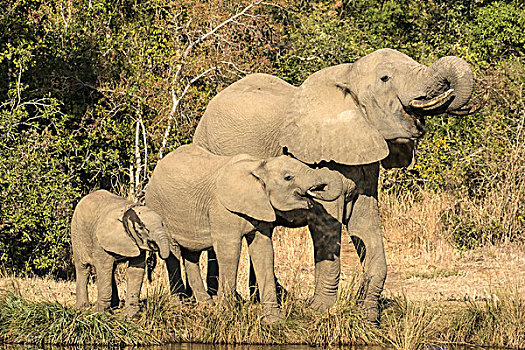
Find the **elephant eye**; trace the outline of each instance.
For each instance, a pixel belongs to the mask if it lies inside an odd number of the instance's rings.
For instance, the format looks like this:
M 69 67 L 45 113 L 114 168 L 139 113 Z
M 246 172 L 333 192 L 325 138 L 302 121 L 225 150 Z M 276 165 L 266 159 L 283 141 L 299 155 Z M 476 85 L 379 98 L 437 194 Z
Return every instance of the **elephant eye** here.
M 294 176 L 292 175 L 286 175 L 285 177 L 284 175 L 284 180 L 286 181 L 290 181 L 294 179 Z
M 382 80 L 380 81 L 386 82 L 391 79 L 390 78 L 390 77 L 386 75 L 384 77 L 383 75 L 380 79 Z

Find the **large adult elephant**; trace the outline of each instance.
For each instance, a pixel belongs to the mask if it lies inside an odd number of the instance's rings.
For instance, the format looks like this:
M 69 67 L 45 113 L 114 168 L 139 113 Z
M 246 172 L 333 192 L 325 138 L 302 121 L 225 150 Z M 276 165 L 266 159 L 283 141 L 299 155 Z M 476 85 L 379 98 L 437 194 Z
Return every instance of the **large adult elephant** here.
M 347 226 L 362 263 L 366 278 L 364 308 L 369 319 L 378 320 L 378 300 L 382 291 L 387 271 L 378 206 L 378 178 L 380 162 L 387 168 L 408 166 L 412 161 L 414 141 L 424 135 L 424 116 L 445 113 L 465 113 L 473 90 L 473 74 L 468 64 L 458 57 L 443 57 L 428 67 L 418 63 L 406 55 L 391 49 L 380 49 L 354 62 L 328 67 L 313 74 L 297 88 L 276 77 L 264 74 L 249 75 L 220 92 L 210 103 L 195 132 L 194 143 L 216 154 L 229 155 L 244 153 L 261 158 L 286 154 L 298 159 L 314 168 L 325 165 L 357 183 L 358 194 L 354 197 L 323 204 L 324 210 L 318 211 L 316 219 L 309 219 L 308 226 L 314 243 L 315 261 L 315 289 L 311 307 L 322 310 L 334 305 L 340 274 L 340 248 L 342 223 Z

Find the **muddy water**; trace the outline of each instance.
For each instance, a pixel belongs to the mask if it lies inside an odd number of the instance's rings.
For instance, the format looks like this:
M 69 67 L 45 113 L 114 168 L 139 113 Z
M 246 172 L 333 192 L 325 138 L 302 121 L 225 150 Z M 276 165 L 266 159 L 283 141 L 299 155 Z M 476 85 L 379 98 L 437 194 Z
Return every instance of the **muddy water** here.
M 156 350 L 305 350 L 320 349 L 325 347 L 320 347 L 318 348 L 305 345 L 276 345 L 272 346 L 264 345 L 218 345 L 196 344 L 174 344 L 161 347 L 157 347 Z M 344 347 L 339 348 L 335 347 L 332 349 L 351 350 L 384 350 L 388 348 L 380 347 L 355 347 L 348 346 Z
M 306 345 L 276 345 L 272 346 L 266 345 L 215 345 L 201 344 L 185 343 L 183 344 L 170 344 L 161 346 L 133 347 L 124 348 L 122 349 L 145 350 L 302 350 L 325 349 L 325 347 L 313 347 Z M 100 350 L 104 350 L 104 347 L 86 347 L 66 346 L 68 347 L 52 346 L 22 345 L 5 345 L 0 344 L 0 350 L 38 350 L 42 349 L 51 350 L 78 349 L 84 349 L 88 348 Z M 459 347 L 443 345 L 441 346 L 430 346 L 422 349 L 427 350 L 477 350 L 498 350 L 498 349 L 475 347 Z M 394 348 L 371 346 L 342 346 L 340 347 L 332 347 L 329 349 L 342 350 L 390 350 Z M 109 349 L 116 349 L 114 348 L 106 348 Z
M 263 345 L 218 345 L 196 344 L 172 344 L 163 346 L 150 348 L 148 349 L 163 350 L 301 350 L 324 349 L 326 347 L 313 347 L 306 345 L 277 345 L 273 346 Z M 351 350 L 390 350 L 394 348 L 371 346 L 343 346 L 341 347 L 333 347 L 328 349 Z M 473 347 L 456 347 L 444 345 L 440 346 L 430 346 L 422 349 L 429 350 L 473 350 L 477 349 L 490 350 L 489 348 Z M 498 349 L 491 349 L 496 350 Z

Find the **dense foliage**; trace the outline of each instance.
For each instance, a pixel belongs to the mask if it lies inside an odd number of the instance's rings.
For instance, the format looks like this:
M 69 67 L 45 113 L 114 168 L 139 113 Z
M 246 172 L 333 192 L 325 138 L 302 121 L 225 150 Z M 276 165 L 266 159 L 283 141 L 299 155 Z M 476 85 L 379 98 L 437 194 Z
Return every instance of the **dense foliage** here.
M 352 61 L 379 48 L 389 47 L 402 51 L 420 62 L 429 64 L 441 56 L 456 55 L 468 60 L 477 75 L 478 93 L 491 92 L 491 98 L 483 111 L 467 117 L 436 116 L 428 120 L 429 134 L 419 145 L 417 165 L 411 170 L 393 170 L 383 174 L 383 189 L 389 193 L 423 188 L 454 193 L 458 199 L 457 206 L 443 213 L 443 223 L 459 248 L 524 237 L 525 160 L 523 128 L 525 113 L 523 89 L 525 82 L 525 7 L 520 0 L 495 1 L 487 0 L 454 1 L 393 0 L 281 1 L 260 3 L 193 46 L 195 41 L 251 3 L 241 0 L 200 1 L 192 0 L 139 0 L 131 2 L 119 0 L 0 0 L 0 229 L 0 264 L 10 272 L 56 273 L 69 271 L 70 259 L 68 226 L 74 206 L 81 196 L 96 188 L 106 188 L 127 196 L 137 196 L 160 154 L 190 141 L 193 131 L 209 100 L 221 89 L 249 72 L 269 72 L 297 85 L 314 71 L 329 65 Z

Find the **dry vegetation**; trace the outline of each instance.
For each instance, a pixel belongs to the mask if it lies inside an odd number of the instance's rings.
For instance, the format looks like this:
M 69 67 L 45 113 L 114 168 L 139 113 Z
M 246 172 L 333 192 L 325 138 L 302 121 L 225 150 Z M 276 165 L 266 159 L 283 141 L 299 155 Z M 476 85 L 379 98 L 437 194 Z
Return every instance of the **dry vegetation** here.
M 449 343 L 518 347 L 525 347 L 525 270 L 525 248 L 517 243 L 491 246 L 463 252 L 455 250 L 448 231 L 441 224 L 441 215 L 458 201 L 451 196 L 432 192 L 421 192 L 418 199 L 408 194 L 403 197 L 383 196 L 381 209 L 383 217 L 389 274 L 385 288 L 381 327 L 368 323 L 361 317 L 357 292 L 360 270 L 357 257 L 346 232 L 343 237 L 341 289 L 338 304 L 328 313 L 317 313 L 306 308 L 305 302 L 313 290 L 313 250 L 307 229 L 277 230 L 274 239 L 276 247 L 277 275 L 292 295 L 283 308 L 288 320 L 284 324 L 270 328 L 261 327 L 259 306 L 251 303 L 230 303 L 220 307 L 186 304 L 168 295 L 164 266 L 157 266 L 153 284 L 145 282 L 142 294 L 144 301 L 140 318 L 131 324 L 120 318 L 118 310 L 114 315 L 81 312 L 74 309 L 74 283 L 35 278 L 15 278 L 6 276 L 1 280 L 2 298 L 0 302 L 0 339 L 7 342 L 78 344 L 153 344 L 177 342 L 337 345 L 342 344 L 387 344 L 397 349 L 417 349 L 429 344 Z M 244 247 L 240 266 L 239 293 L 247 299 L 248 258 Z M 118 271 L 120 294 L 125 294 L 124 268 Z M 95 286 L 90 285 L 90 299 L 95 300 Z

